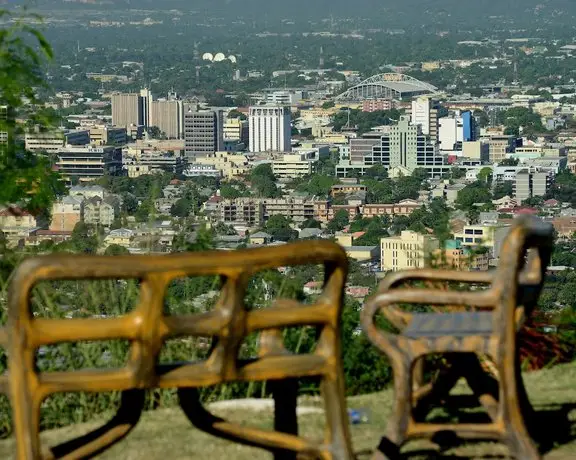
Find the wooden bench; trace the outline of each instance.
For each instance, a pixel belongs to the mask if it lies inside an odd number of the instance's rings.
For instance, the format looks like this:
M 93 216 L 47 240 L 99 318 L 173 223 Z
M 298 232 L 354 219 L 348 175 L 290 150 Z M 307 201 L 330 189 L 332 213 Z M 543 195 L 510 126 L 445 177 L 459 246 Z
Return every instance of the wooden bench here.
M 298 453 L 326 459 L 348 459 L 353 457 L 350 439 L 341 363 L 340 320 L 347 269 L 346 253 L 337 244 L 321 241 L 292 244 L 278 247 L 227 252 L 220 251 L 162 256 L 125 256 L 113 257 L 56 255 L 27 259 L 16 271 L 10 284 L 8 323 L 0 332 L 0 341 L 7 350 L 9 372 L 0 379 L 0 389 L 10 396 L 18 460 L 33 460 L 44 458 L 89 458 L 105 450 L 126 436 L 138 422 L 144 406 L 144 391 L 157 388 L 177 388 L 182 409 L 195 427 L 219 437 L 268 450 L 278 458 L 295 458 Z M 31 313 L 30 294 L 36 284 L 45 280 L 114 279 L 140 279 L 140 300 L 134 311 L 122 317 L 99 319 L 49 319 L 36 317 Z M 45 398 L 56 392 L 100 392 L 122 391 L 121 405 L 116 415 L 109 423 L 85 436 L 54 447 L 43 453 L 39 437 L 40 405 Z M 265 431 L 238 425 L 214 416 L 201 406 L 196 388 L 228 382 L 274 380 L 272 385 L 276 411 L 274 431 Z M 314 304 L 304 305 L 292 300 L 279 300 L 273 307 L 252 310 L 244 304 L 244 295 L 251 276 L 260 271 L 303 264 L 324 264 L 325 280 L 323 291 Z M 88 370 L 43 373 L 36 370 L 35 353 L 41 347 L 65 342 L 98 341 L 122 338 L 130 342 L 130 358 L 126 366 L 120 369 Z M 222 280 L 221 294 L 214 309 L 205 313 L 177 316 L 163 315 L 163 306 L 166 289 L 172 280 L 189 276 L 220 276 Z M 316 442 L 297 435 L 296 404 L 296 378 L 316 377 L 320 379 L 326 418 L 325 440 Z M 214 337 L 213 345 L 208 359 L 202 362 L 158 364 L 158 356 L 166 339 L 185 337 Z M 318 340 L 314 353 L 292 356 L 282 344 L 282 328 L 307 325 L 318 327 Z M 255 332 L 261 333 L 258 357 L 247 360 L 239 360 L 238 353 L 244 338 Z
M 527 217 L 516 220 L 505 240 L 500 255 L 500 263 L 495 273 L 454 272 L 441 270 L 415 270 L 393 274 L 383 282 L 377 293 L 367 304 L 362 313 L 362 327 L 373 343 L 390 358 L 393 369 L 395 398 L 392 418 L 389 422 L 387 434 L 380 447 L 381 455 L 377 458 L 396 458 L 403 443 L 414 438 L 434 438 L 438 433 L 451 432 L 462 437 L 494 439 L 506 442 L 514 456 L 522 460 L 538 459 L 539 455 L 529 436 L 525 422 L 525 416 L 530 416 L 531 410 L 521 377 L 516 340 L 517 332 L 536 304 L 543 282 L 553 243 L 553 228 L 536 218 Z M 446 397 L 460 377 L 464 377 L 490 416 L 492 422 L 484 424 L 433 424 L 417 420 L 416 414 Z M 425 356 L 444 353 L 450 365 L 448 373 L 427 384 L 423 381 L 421 365 Z M 419 288 L 401 288 L 402 284 L 415 280 L 432 282 L 449 281 L 458 285 L 488 285 L 489 289 L 468 291 Z M 411 305 L 452 307 L 449 313 L 412 313 L 402 310 L 401 305 Z M 400 330 L 399 334 L 384 333 L 375 325 L 375 315 L 379 311 Z M 497 370 L 497 381 L 480 366 L 478 355 L 489 356 Z

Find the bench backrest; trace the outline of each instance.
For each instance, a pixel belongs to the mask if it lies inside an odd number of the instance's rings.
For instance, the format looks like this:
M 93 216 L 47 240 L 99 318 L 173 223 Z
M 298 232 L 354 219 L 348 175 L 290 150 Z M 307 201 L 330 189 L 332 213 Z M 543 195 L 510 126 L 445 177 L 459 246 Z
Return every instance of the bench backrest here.
M 0 339 L 8 352 L 8 375 L 2 378 L 0 389 L 10 395 L 19 459 L 35 459 L 40 457 L 39 412 L 41 402 L 52 393 L 87 391 L 93 392 L 124 391 L 123 410 L 141 412 L 143 401 L 133 391 L 156 388 L 193 388 L 234 381 L 270 380 L 317 376 L 334 384 L 325 395 L 329 440 L 338 439 L 345 450 L 349 442 L 348 429 L 341 426 L 346 413 L 341 369 L 339 321 L 347 272 L 346 253 L 335 243 L 318 241 L 279 246 L 272 248 L 151 256 L 95 256 L 53 255 L 26 259 L 14 274 L 9 291 L 8 325 L 0 332 Z M 35 317 L 31 311 L 31 291 L 37 283 L 48 280 L 105 279 L 134 278 L 140 280 L 139 305 L 123 317 L 86 319 L 51 319 Z M 314 304 L 304 305 L 292 300 L 279 301 L 268 308 L 252 309 L 244 303 L 245 292 L 252 275 L 263 270 L 303 264 L 323 264 L 325 269 L 324 289 Z M 125 368 L 42 373 L 36 370 L 35 355 L 39 347 L 66 342 L 110 340 L 125 339 L 131 342 L 129 360 Z M 165 292 L 171 280 L 190 276 L 221 276 L 222 282 L 221 293 L 213 310 L 204 313 L 167 317 L 163 312 Z M 158 364 L 158 356 L 167 338 L 186 337 L 213 337 L 213 345 L 207 361 L 181 364 Z M 318 345 L 312 354 L 292 355 L 283 349 L 281 328 L 310 325 L 319 327 Z M 116 423 L 115 428 L 53 453 L 83 455 L 101 451 L 125 435 Z M 239 347 L 249 334 L 264 331 L 258 357 L 245 362 L 238 358 Z M 272 449 L 294 444 L 300 446 L 297 450 L 320 450 L 320 446 L 304 443 L 296 436 L 276 434 L 260 442 Z M 243 431 L 234 434 L 248 443 L 261 441 L 262 432 Z M 119 418 L 130 418 L 130 413 L 118 414 Z

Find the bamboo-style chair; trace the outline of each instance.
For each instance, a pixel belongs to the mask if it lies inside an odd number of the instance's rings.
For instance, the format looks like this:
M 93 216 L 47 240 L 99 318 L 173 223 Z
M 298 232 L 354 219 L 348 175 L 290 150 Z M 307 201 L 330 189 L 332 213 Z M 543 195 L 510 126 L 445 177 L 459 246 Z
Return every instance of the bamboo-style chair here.
M 535 217 L 524 217 L 516 220 L 505 240 L 500 255 L 500 263 L 495 273 L 465 272 L 425 269 L 395 273 L 385 279 L 377 293 L 365 306 L 361 319 L 363 328 L 372 342 L 390 358 L 393 369 L 395 397 L 393 411 L 386 434 L 382 441 L 378 458 L 396 458 L 402 445 L 408 440 L 420 438 L 433 438 L 440 433 L 451 432 L 462 438 L 494 439 L 505 442 L 514 456 L 522 460 L 531 460 L 541 458 L 527 431 L 526 420 L 533 414 L 522 380 L 516 340 L 518 331 L 536 304 L 541 290 L 553 243 L 553 228 Z M 465 378 L 492 420 L 488 423 L 460 424 L 456 423 L 442 424 L 426 423 L 418 416 L 432 404 L 443 400 L 461 377 Z M 415 288 L 401 288 L 402 284 L 413 280 L 444 281 L 471 285 L 489 285 L 487 290 L 455 291 Z M 448 371 L 426 384 L 422 376 L 422 363 L 425 356 L 443 353 L 449 364 Z M 379 311 L 399 330 L 398 334 L 385 333 L 376 327 L 375 318 Z M 404 304 L 426 306 L 449 307 L 450 312 L 408 312 L 400 306 Z M 495 364 L 497 380 L 480 365 L 478 356 L 487 356 Z
M 194 426 L 206 432 L 236 442 L 269 450 L 277 459 L 296 458 L 296 453 L 323 459 L 349 459 L 353 457 L 350 438 L 341 363 L 340 320 L 347 269 L 346 253 L 337 244 L 319 241 L 293 244 L 273 248 L 253 249 L 229 252 L 220 251 L 162 256 L 125 256 L 113 257 L 56 255 L 27 259 L 17 270 L 10 285 L 8 323 L 0 332 L 0 342 L 7 348 L 9 372 L 0 378 L 0 389 L 9 395 L 12 407 L 17 459 L 34 460 L 42 458 L 90 458 L 107 449 L 126 436 L 138 422 L 144 406 L 144 390 L 159 388 L 177 388 L 181 407 Z M 136 310 L 122 317 L 101 319 L 50 319 L 34 317 L 30 304 L 30 292 L 38 282 L 49 280 L 109 279 L 135 278 L 140 280 L 140 299 Z M 39 437 L 41 402 L 55 392 L 89 392 L 122 391 L 120 407 L 115 417 L 106 425 L 82 437 L 43 451 Z M 199 401 L 196 388 L 229 382 L 271 380 L 275 406 L 274 431 L 266 431 L 230 423 L 209 413 Z M 324 264 L 325 282 L 323 292 L 314 304 L 304 305 L 296 301 L 279 299 L 270 308 L 252 309 L 244 304 L 244 295 L 251 276 L 259 271 L 303 264 Z M 36 369 L 35 356 L 37 348 L 65 342 L 110 340 L 123 339 L 131 342 L 129 362 L 124 368 L 42 373 Z M 222 276 L 221 294 L 214 310 L 205 313 L 177 316 L 163 315 L 164 293 L 172 280 L 188 276 Z M 317 442 L 298 436 L 296 414 L 297 378 L 316 377 L 320 378 L 326 418 L 325 440 Z M 186 336 L 213 337 L 214 343 L 208 358 L 205 362 L 158 364 L 158 356 L 166 339 Z M 294 355 L 287 351 L 282 342 L 281 328 L 314 325 L 319 329 L 317 345 L 314 353 Z M 239 360 L 238 353 L 245 337 L 254 332 L 261 332 L 258 356 L 247 360 Z

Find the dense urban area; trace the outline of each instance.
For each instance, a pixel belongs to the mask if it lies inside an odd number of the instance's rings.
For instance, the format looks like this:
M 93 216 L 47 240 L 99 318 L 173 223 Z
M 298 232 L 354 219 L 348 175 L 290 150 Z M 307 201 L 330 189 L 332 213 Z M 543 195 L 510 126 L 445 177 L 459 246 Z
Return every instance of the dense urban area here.
M 515 217 L 530 214 L 553 223 L 557 242 L 537 315 L 538 334 L 547 337 L 538 353 L 525 356 L 532 368 L 573 357 L 574 332 L 562 328 L 573 323 L 576 293 L 576 59 L 575 6 L 570 2 L 503 1 L 499 12 L 493 2 L 477 2 L 469 9 L 451 1 L 431 1 L 420 11 L 409 0 L 393 12 L 389 2 L 357 1 L 355 16 L 341 8 L 312 6 L 305 21 L 293 9 L 307 10 L 308 1 L 260 15 L 261 2 L 203 2 L 192 11 L 185 1 L 142 2 L 38 1 L 42 22 L 22 12 L 0 17 L 3 27 L 35 26 L 42 32 L 40 47 L 52 47 L 54 56 L 38 65 L 44 77 L 30 82 L 25 102 L 0 101 L 0 117 L 20 129 L 0 133 L 1 144 L 25 152 L 26 158 L 42 158 L 45 177 L 32 185 L 48 195 L 35 201 L 13 182 L 1 195 L 5 202 L 0 219 L 4 255 L 0 275 L 4 284 L 16 262 L 32 254 L 163 254 L 210 249 L 229 250 L 282 245 L 293 241 L 326 239 L 338 242 L 351 260 L 346 299 L 344 362 L 348 394 L 377 391 L 391 380 L 390 368 L 358 333 L 358 316 L 364 302 L 388 272 L 432 266 L 465 271 L 489 271 L 498 266 L 503 241 Z M 77 284 L 42 286 L 35 299 L 37 309 L 59 317 L 107 316 L 128 311 L 137 300 L 136 285 L 99 282 L 86 289 Z M 263 273 L 251 283 L 247 299 L 256 307 L 279 295 L 309 301 L 322 289 L 322 274 L 314 267 Z M 174 283 L 166 300 L 172 312 L 202 311 L 214 303 L 219 281 L 203 278 Z M 44 422 L 47 428 L 86 419 L 107 404 L 95 396 L 83 417 L 68 410 Z M 123 360 L 105 348 L 90 352 L 94 362 L 109 363 Z M 293 347 L 311 347 L 313 337 L 295 332 L 287 339 Z M 226 394 L 206 393 L 212 399 L 245 395 L 245 387 L 229 388 Z M 49 355 L 63 350 L 44 352 L 39 366 L 62 366 Z M 1 413 L 0 430 L 9 433 L 8 415 Z M 188 354 L 187 343 L 172 352 Z M 265 390 L 250 386 L 252 394 Z

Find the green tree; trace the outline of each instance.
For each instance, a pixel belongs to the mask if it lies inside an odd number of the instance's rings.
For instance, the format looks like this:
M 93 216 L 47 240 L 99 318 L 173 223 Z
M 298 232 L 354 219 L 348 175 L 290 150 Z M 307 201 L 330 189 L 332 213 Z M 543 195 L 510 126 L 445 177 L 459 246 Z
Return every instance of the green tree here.
M 267 220 L 265 227 L 265 231 L 271 235 L 275 240 L 284 241 L 290 241 L 296 239 L 298 236 L 298 232 L 292 229 L 290 225 L 291 223 L 290 219 L 282 215 L 273 215 Z
M 335 107 L 335 104 L 333 100 L 331 100 L 323 103 L 321 107 L 324 109 L 329 109 Z
M 519 159 L 515 158 L 506 158 L 499 163 L 499 166 L 517 166 L 519 163 Z
M 53 58 L 52 48 L 41 33 L 30 25 L 31 21 L 40 19 L 35 15 L 18 17 L 6 10 L 0 8 L 0 18 L 5 23 L 0 32 L 0 132 L 7 132 L 7 142 L 0 147 L 0 205 L 17 205 L 21 208 L 35 213 L 42 209 L 48 209 L 55 198 L 64 192 L 64 185 L 58 174 L 52 170 L 52 158 L 42 155 L 36 155 L 26 151 L 16 139 L 22 135 L 26 127 L 38 125 L 47 130 L 53 129 L 55 120 L 47 112 L 42 110 L 42 102 L 38 95 L 47 89 L 43 66 Z M 17 118 L 23 118 L 28 121 L 25 126 L 16 122 Z
M 192 210 L 192 202 L 188 199 L 183 197 L 177 200 L 171 208 L 170 213 L 174 217 L 181 217 L 181 218 L 189 216 Z
M 302 229 L 307 228 L 316 228 L 320 229 L 321 227 L 321 223 L 318 221 L 314 219 L 308 219 L 304 221 L 301 226 Z
M 502 198 L 506 196 L 513 196 L 514 192 L 514 186 L 512 181 L 506 181 L 497 183 L 494 189 L 493 198 L 496 200 Z
M 332 176 L 316 174 L 310 177 L 308 181 L 301 184 L 297 188 L 298 191 L 305 192 L 315 196 L 319 196 L 323 197 L 329 194 L 332 186 L 337 184 L 338 180 Z
M 489 190 L 484 183 L 478 181 L 468 185 L 458 193 L 458 196 L 455 202 L 460 209 L 467 210 L 477 203 L 486 203 L 491 201 L 492 197 Z
M 349 213 L 345 210 L 341 209 L 336 212 L 333 219 L 328 223 L 327 228 L 329 231 L 334 233 L 343 230 L 349 223 Z
M 386 168 L 382 165 L 374 165 L 366 170 L 364 176 L 366 178 L 370 179 L 379 180 L 388 179 L 388 172 Z
M 493 173 L 492 168 L 488 167 L 483 167 L 479 172 L 477 176 L 477 180 L 489 185 L 491 184 L 492 180 Z
M 105 255 L 110 256 L 126 255 L 131 253 L 123 246 L 116 244 L 110 244 L 106 249 L 104 253 Z
M 276 198 L 282 195 L 281 194 L 276 185 L 276 179 L 272 171 L 272 168 L 270 164 L 261 164 L 253 169 L 250 175 L 250 179 L 253 188 L 256 192 L 257 196 L 265 198 Z
M 148 135 L 153 139 L 158 139 L 163 140 L 167 139 L 166 133 L 163 132 L 159 127 L 155 126 L 150 126 L 147 130 Z
M 99 245 L 98 239 L 93 228 L 83 222 L 78 222 L 73 229 L 70 242 L 75 250 L 82 253 L 95 254 Z

